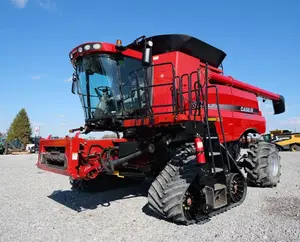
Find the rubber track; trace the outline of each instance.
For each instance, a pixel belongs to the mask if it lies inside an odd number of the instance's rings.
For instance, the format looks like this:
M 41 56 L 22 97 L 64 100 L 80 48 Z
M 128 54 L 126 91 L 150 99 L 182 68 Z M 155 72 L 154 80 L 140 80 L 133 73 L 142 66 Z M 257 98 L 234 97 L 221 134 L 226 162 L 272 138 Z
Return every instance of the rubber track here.
M 185 159 L 193 153 L 193 146 L 186 146 L 181 151 L 171 162 L 167 164 L 165 168 L 157 177 L 153 182 L 148 192 L 148 204 L 151 209 L 162 217 L 178 224 L 183 224 L 187 225 L 195 223 L 198 224 L 204 224 L 210 221 L 211 218 L 222 213 L 229 211 L 229 210 L 242 204 L 246 197 L 246 193 L 242 200 L 236 203 L 228 205 L 225 207 L 221 208 L 206 215 L 200 215 L 194 220 L 187 220 L 183 213 L 181 201 L 184 194 L 198 173 L 197 164 L 193 163 L 192 157 Z
M 163 210 L 163 206 L 161 200 L 163 198 L 164 190 L 166 189 L 167 185 L 171 180 L 174 175 L 178 172 L 176 168 L 176 167 L 171 164 L 167 164 L 166 166 L 156 178 L 152 183 L 149 189 L 148 194 L 148 202 L 149 208 L 162 217 L 165 218 L 165 216 Z
M 163 218 L 168 218 L 168 217 L 164 210 L 165 205 L 163 203 L 165 199 L 165 194 L 174 182 L 179 180 L 180 167 L 182 166 L 182 160 L 195 150 L 192 145 L 186 144 L 177 150 L 177 153 L 173 159 L 169 162 L 152 183 L 149 189 L 148 194 L 148 205 L 151 210 Z M 187 171 L 187 168 L 192 168 L 188 166 L 183 170 Z M 194 173 L 197 174 L 197 170 L 194 170 Z
M 162 201 L 163 207 L 163 211 L 168 219 L 178 224 L 186 224 L 186 225 L 195 223 L 196 221 L 192 219 L 188 220 L 184 214 L 184 210 L 182 204 L 183 197 L 186 192 L 197 175 L 200 169 L 195 160 L 188 160 L 184 159 L 184 165 L 180 168 L 178 173 L 173 177 L 164 193 Z

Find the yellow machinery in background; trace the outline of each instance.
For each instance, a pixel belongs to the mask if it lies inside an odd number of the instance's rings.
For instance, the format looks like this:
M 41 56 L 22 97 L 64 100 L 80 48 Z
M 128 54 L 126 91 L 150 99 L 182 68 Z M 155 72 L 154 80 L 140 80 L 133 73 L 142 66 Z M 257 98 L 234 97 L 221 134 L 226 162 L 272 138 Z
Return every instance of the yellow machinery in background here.
M 263 135 L 265 141 L 272 143 L 274 143 L 280 151 L 300 151 L 300 133 L 293 133 L 292 131 L 288 130 L 274 130 L 267 134 Z

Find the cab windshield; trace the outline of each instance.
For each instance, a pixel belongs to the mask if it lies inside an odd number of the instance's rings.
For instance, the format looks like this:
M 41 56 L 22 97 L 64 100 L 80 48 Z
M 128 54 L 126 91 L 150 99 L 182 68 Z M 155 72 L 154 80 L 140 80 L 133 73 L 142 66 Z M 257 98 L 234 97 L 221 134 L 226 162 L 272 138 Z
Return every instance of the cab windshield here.
M 114 54 L 95 54 L 82 57 L 76 61 L 76 71 L 78 83 L 78 89 L 81 100 L 83 106 L 86 119 L 95 119 L 108 118 L 122 116 L 129 114 L 134 110 L 143 107 L 143 90 L 139 89 L 139 96 L 137 92 L 137 85 L 142 88 L 144 85 L 144 71 L 134 72 L 137 70 L 143 68 L 140 60 L 124 56 L 118 56 Z

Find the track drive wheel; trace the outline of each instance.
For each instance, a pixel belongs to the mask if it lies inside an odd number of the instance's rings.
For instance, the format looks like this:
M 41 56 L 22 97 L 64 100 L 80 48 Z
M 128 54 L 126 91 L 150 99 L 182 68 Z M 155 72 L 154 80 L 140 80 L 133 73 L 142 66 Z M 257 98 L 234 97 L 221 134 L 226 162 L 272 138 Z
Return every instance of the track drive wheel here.
M 247 155 L 243 160 L 243 166 L 247 174 L 247 180 L 252 184 L 256 186 L 263 187 L 272 187 L 276 186 L 280 182 L 281 170 L 281 166 L 279 153 L 274 144 L 269 143 L 261 141 L 256 144 L 257 145 L 252 146 Z
M 159 215 L 161 217 L 177 224 L 183 224 L 188 225 L 196 222 L 196 216 L 203 206 L 203 200 L 204 198 L 200 188 L 197 186 L 196 179 L 199 169 L 198 165 L 195 158 L 193 145 L 185 145 L 166 166 L 156 178 L 153 182 L 148 192 L 148 202 L 149 208 Z
M 247 182 L 246 180 L 241 174 L 237 173 L 230 173 L 227 178 L 227 186 L 229 190 L 228 194 L 230 199 L 232 203 L 242 202 L 245 200 L 247 193 Z

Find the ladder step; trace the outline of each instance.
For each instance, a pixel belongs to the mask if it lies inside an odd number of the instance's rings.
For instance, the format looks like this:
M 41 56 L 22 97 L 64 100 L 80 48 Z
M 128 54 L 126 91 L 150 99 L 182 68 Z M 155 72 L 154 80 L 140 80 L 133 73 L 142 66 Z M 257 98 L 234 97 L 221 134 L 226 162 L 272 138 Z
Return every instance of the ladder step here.
M 226 185 L 218 183 L 214 184 L 214 190 L 216 191 L 224 189 L 226 189 Z
M 221 155 L 221 153 L 219 152 L 211 152 L 213 153 L 212 155 L 210 151 L 209 153 L 209 156 L 213 156 L 211 155 L 216 156 Z
M 218 173 L 223 171 L 223 168 L 219 168 L 217 167 L 215 169 L 217 174 Z
M 218 139 L 218 137 L 216 136 L 211 136 L 210 139 Z M 206 137 L 206 139 L 209 139 L 209 137 Z

